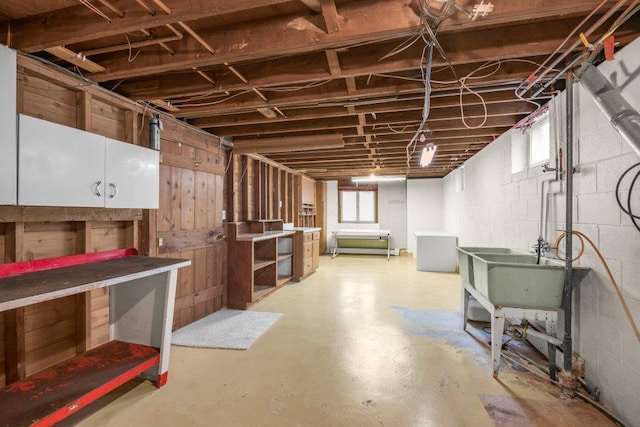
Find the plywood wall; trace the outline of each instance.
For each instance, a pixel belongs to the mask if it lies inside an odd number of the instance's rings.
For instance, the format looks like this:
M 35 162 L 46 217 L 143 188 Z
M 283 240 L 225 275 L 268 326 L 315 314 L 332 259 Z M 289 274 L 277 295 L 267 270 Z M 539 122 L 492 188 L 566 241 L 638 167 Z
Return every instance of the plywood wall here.
M 170 118 L 164 118 L 164 125 L 161 173 L 161 206 L 160 210 L 19 207 L 0 206 L 0 262 L 11 262 L 131 247 L 136 247 L 144 254 L 192 259 L 192 266 L 179 274 L 178 298 L 174 327 L 181 327 L 222 307 L 224 300 L 223 274 L 222 205 L 225 156 L 218 146 L 218 139 Z M 0 385 L 33 373 L 109 341 L 109 290 L 101 289 L 87 294 L 55 300 L 0 314 Z M 147 124 L 151 110 L 25 56 L 18 56 L 18 112 L 135 144 L 146 145 L 148 136 Z M 165 245 L 159 245 L 159 238 L 164 238 Z

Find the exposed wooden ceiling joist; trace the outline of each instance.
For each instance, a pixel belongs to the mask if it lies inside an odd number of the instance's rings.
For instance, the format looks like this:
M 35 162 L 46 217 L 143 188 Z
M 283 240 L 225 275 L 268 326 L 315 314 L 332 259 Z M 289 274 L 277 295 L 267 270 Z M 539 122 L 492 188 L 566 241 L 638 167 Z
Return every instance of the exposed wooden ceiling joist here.
M 94 0 L 98 13 L 74 1 L 5 0 L 0 5 L 0 43 L 52 60 L 46 49 L 64 49 L 77 54 L 59 55 L 55 62 L 72 70 L 84 56 L 98 66 L 84 76 L 135 100 L 150 102 L 204 130 L 233 137 L 238 147 L 250 140 L 256 150 L 270 151 L 269 158 L 324 180 L 374 173 L 407 174 L 411 177 L 442 177 L 463 163 L 537 107 L 530 101 L 545 102 L 553 91 L 563 88 L 562 81 L 553 85 L 541 99 L 524 101 L 515 97 L 514 90 L 554 51 L 573 29 L 602 0 L 541 0 L 533 2 L 500 1 L 489 15 L 472 21 L 458 10 L 439 27 L 437 36 L 448 62 L 437 51 L 433 59 L 427 137 L 439 147 L 432 166 L 418 168 L 421 146 L 411 144 L 409 160 L 406 149 L 421 122 L 425 90 L 422 76 L 424 40 L 406 46 L 420 31 L 421 22 L 407 0 L 189 0 Z M 340 132 L 344 146 L 330 149 L 307 146 L 310 150 L 301 151 L 290 141 L 324 139 Z M 640 15 L 635 15 L 615 33 L 618 44 L 624 45 L 640 34 Z M 462 98 L 449 62 L 466 85 Z M 459 6 L 471 11 L 477 0 L 456 0 Z M 289 142 L 271 148 L 266 145 L 275 139 Z M 604 9 L 617 2 L 608 1 Z

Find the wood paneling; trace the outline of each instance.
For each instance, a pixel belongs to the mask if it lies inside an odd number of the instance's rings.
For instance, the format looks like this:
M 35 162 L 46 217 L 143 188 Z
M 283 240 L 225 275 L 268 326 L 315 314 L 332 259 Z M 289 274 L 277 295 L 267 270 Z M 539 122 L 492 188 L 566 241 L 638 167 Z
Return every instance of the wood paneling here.
M 183 326 L 221 308 L 224 297 L 222 266 L 224 255 L 221 242 L 224 154 L 218 147 L 217 138 L 179 122 L 164 119 L 163 155 L 168 154 L 170 161 L 160 167 L 160 208 L 157 212 L 137 209 L 105 209 L 42 207 L 0 206 L 0 262 L 11 262 L 138 246 L 140 234 L 144 239 L 142 253 L 158 252 L 157 230 L 181 233 L 179 250 L 168 255 L 194 260 L 193 266 L 180 275 L 178 294 L 181 299 L 181 310 L 176 317 L 176 327 Z M 47 302 L 0 314 L 0 384 L 13 381 L 67 359 L 109 341 L 109 292 L 103 288 L 87 294 Z M 136 144 L 145 145 L 148 133 L 147 116 L 151 111 L 81 80 L 22 57 L 19 65 L 18 84 L 18 112 Z M 189 233 L 200 234 L 208 238 L 200 239 Z M 215 230 L 213 242 L 209 234 Z
M 72 127 L 76 127 L 76 96 L 75 92 L 69 90 L 64 87 L 49 81 L 33 76 L 28 76 L 24 75 L 22 79 L 24 91 L 17 96 L 22 99 L 23 110 L 18 112 L 60 124 Z

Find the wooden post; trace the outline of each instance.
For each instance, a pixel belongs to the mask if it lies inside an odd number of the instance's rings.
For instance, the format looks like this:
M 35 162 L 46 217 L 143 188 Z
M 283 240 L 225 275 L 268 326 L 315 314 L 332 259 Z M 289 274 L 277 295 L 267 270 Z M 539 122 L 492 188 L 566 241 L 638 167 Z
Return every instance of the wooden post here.
M 81 354 L 87 352 L 91 347 L 91 322 L 92 304 L 91 292 L 84 292 L 76 295 L 76 353 Z M 76 253 L 81 254 L 91 252 L 91 233 L 92 229 L 91 222 L 84 221 L 76 223 Z
M 26 348 L 24 321 L 24 308 L 4 311 L 5 319 L 5 367 L 6 383 L 8 384 L 26 377 L 25 346 Z M 16 262 L 23 261 L 24 222 L 16 222 L 7 226 L 5 238 L 5 252 L 4 256 L 5 262 Z

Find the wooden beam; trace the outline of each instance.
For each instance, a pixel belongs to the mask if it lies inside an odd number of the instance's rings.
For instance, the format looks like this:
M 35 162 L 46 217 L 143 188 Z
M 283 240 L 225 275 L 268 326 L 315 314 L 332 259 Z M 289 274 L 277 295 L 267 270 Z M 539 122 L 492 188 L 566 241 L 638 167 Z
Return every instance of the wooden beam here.
M 325 49 L 343 45 L 351 45 L 387 37 L 418 29 L 420 24 L 419 18 L 405 6 L 405 0 L 361 0 L 344 4 L 341 8 L 341 14 L 344 18 L 344 24 L 339 32 L 329 35 L 319 32 L 315 26 L 307 24 L 303 25 L 303 21 L 314 22 L 318 20 L 312 16 L 302 17 L 278 16 L 263 20 L 240 23 L 225 27 L 223 32 L 218 28 L 199 32 L 200 36 L 209 43 L 217 46 L 216 54 L 211 56 L 201 55 L 195 41 L 189 37 L 174 43 L 176 54 L 172 56 L 163 55 L 158 56 L 157 50 L 152 47 L 141 52 L 135 61 L 131 62 L 121 55 L 105 55 L 100 63 L 108 69 L 103 73 L 93 74 L 92 79 L 100 82 L 108 80 L 127 78 L 183 69 L 242 61 Z
M 233 153 L 238 154 L 261 153 L 261 154 L 272 153 L 312 150 L 340 148 L 344 147 L 344 141 L 341 134 L 329 134 L 324 135 L 294 138 L 260 138 L 251 140 L 247 139 L 240 141 L 234 143 Z
M 141 8 L 127 8 L 127 13 L 120 19 L 108 22 L 84 6 L 80 5 L 17 20 L 10 21 L 11 29 L 11 39 L 8 44 L 7 31 L 0 31 L 0 43 L 6 44 L 15 49 L 28 52 L 33 52 L 56 46 L 67 45 L 96 39 L 100 39 L 135 31 L 144 28 L 156 27 L 168 24 L 173 24 L 183 21 L 190 21 L 244 11 L 248 9 L 272 6 L 289 3 L 291 0 L 217 0 L 213 2 L 208 0 L 173 1 L 170 15 L 164 14 L 151 15 Z M 125 1 L 115 1 L 112 3 L 125 6 Z
M 217 46 L 216 56 L 201 55 L 194 40 L 188 38 L 175 42 L 176 54 L 170 57 L 158 54 L 159 48 L 144 49 L 133 63 L 121 55 L 106 55 L 100 63 L 107 68 L 106 72 L 93 75 L 95 81 L 112 80 L 219 64 L 252 60 L 356 45 L 418 31 L 420 25 L 418 17 L 408 8 L 403 0 L 360 0 L 341 4 L 340 12 L 344 22 L 339 32 L 328 35 L 307 23 L 319 20 L 312 16 L 278 16 L 263 20 L 236 24 L 223 28 L 214 28 L 200 32 L 201 37 L 208 42 Z M 513 25 L 535 21 L 535 17 L 542 16 L 548 19 L 566 15 L 550 14 L 550 10 L 557 10 L 559 6 L 534 9 L 522 2 L 506 2 L 504 7 L 510 11 L 509 17 Z M 462 47 L 463 53 L 472 43 L 484 43 L 495 52 L 486 57 L 504 57 L 505 42 L 504 31 L 491 30 L 495 35 L 487 40 L 468 36 Z M 531 40 L 539 40 L 540 27 L 529 33 L 519 28 L 510 33 L 510 37 L 525 37 L 527 50 L 535 49 L 537 43 L 532 45 Z M 500 18 L 504 21 L 506 16 L 492 13 L 490 18 L 467 24 L 464 29 L 489 29 L 492 22 Z M 438 30 L 441 41 L 453 34 L 447 25 L 448 21 Z M 550 50 L 544 43 L 540 43 L 546 54 L 557 47 L 556 42 Z M 566 29 L 556 24 L 556 32 L 561 31 L 562 37 L 566 37 Z M 479 57 L 468 56 L 468 61 Z M 455 31 L 459 32 L 461 28 L 455 26 Z M 563 12 L 571 9 L 561 8 Z M 545 5 L 551 1 L 544 0 Z
M 340 66 L 340 64 L 337 52 L 335 50 L 327 49 L 325 53 L 331 76 L 336 77 L 340 76 L 342 72 Z
M 352 131 L 341 132 L 346 135 L 358 134 L 356 128 L 360 125 L 357 117 L 348 116 L 341 118 L 319 119 L 301 122 L 267 124 L 263 125 L 237 126 L 216 128 L 216 133 L 231 136 L 251 136 L 273 134 L 285 135 L 290 132 L 311 131 L 320 131 L 328 129 L 339 129 L 352 128 Z M 420 112 L 408 113 L 402 112 L 400 113 L 389 113 L 385 115 L 380 115 L 377 124 L 370 124 L 362 126 L 366 134 L 375 134 L 378 129 L 385 133 L 395 131 L 387 126 L 396 127 L 401 129 L 406 126 L 411 129 L 421 121 L 421 116 Z M 445 119 L 438 121 L 429 122 L 430 129 L 435 130 L 467 129 L 459 118 L 457 119 Z M 520 120 L 523 116 L 505 115 L 494 117 L 489 117 L 486 122 L 486 126 L 512 126 Z M 480 118 L 469 119 L 471 125 L 477 124 Z
M 37 222 L 84 221 L 124 221 L 142 219 L 142 209 L 105 209 L 83 208 L 53 207 L 35 207 L 13 206 L 4 206 L 0 211 L 0 223 L 11 222 Z M 16 262 L 14 260 L 5 262 Z
M 104 67 L 88 59 L 81 53 L 75 52 L 63 46 L 53 46 L 55 47 L 46 48 L 45 51 L 63 60 L 92 73 L 97 73 L 105 71 Z
M 330 34 L 340 31 L 339 17 L 337 12 L 336 5 L 334 0 L 320 0 L 321 7 L 327 30 L 327 33 Z

